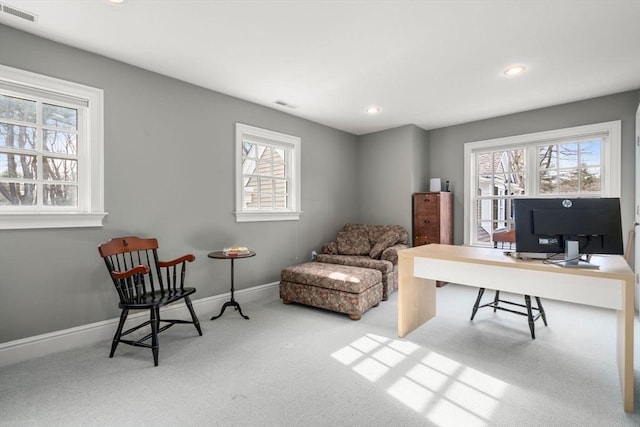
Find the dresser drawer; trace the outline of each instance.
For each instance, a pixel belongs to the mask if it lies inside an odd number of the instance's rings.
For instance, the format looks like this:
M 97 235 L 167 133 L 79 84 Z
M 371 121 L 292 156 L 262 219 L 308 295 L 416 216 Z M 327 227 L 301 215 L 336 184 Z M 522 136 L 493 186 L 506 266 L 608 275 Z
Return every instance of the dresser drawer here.
M 440 209 L 440 194 L 427 194 L 425 195 L 416 195 L 414 198 L 414 215 L 423 216 L 438 216 Z
M 420 246 L 435 243 L 440 243 L 440 240 L 439 236 L 429 235 L 418 235 L 414 237 L 414 246 Z
M 424 228 L 416 230 L 415 237 L 425 237 L 425 236 L 434 241 L 430 242 L 432 243 L 434 242 L 441 243 L 442 243 L 442 237 L 439 229 L 435 229 L 430 227 L 431 228 Z
M 415 218 L 414 227 L 418 230 L 428 229 L 432 230 L 439 230 L 440 226 L 440 217 L 436 216 L 417 215 Z M 419 235 L 423 233 L 418 232 Z

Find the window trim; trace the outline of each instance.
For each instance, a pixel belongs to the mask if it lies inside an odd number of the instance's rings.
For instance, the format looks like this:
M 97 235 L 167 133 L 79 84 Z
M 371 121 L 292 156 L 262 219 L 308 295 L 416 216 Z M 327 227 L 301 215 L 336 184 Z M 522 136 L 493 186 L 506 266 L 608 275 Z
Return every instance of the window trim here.
M 571 138 L 582 138 L 598 134 L 607 134 L 608 141 L 603 148 L 602 164 L 604 169 L 602 176 L 602 186 L 601 195 L 605 197 L 620 197 L 621 189 L 621 120 L 613 121 L 519 135 L 464 143 L 464 244 L 469 246 L 471 241 L 473 196 L 471 190 L 475 184 L 476 168 L 475 153 L 479 151 L 499 150 L 510 148 L 521 147 L 525 145 L 542 144 L 556 140 Z M 558 193 L 549 195 L 535 195 L 535 197 L 559 197 Z
M 301 166 L 301 138 L 241 123 L 236 123 L 235 130 L 235 212 L 236 222 L 286 221 L 299 220 L 302 213 L 301 208 Z M 287 179 L 290 184 L 289 195 L 289 205 L 288 209 L 268 210 L 244 210 L 242 200 L 243 191 L 242 156 L 243 139 L 246 135 L 251 138 L 265 140 L 272 145 L 284 148 L 291 153 L 290 160 L 286 167 L 287 173 Z
M 87 102 L 87 115 L 85 135 L 87 142 L 78 156 L 81 170 L 78 177 L 80 189 L 83 195 L 80 205 L 74 210 L 62 209 L 58 211 L 51 209 L 20 207 L 12 211 L 0 211 L 0 230 L 9 229 L 73 228 L 78 227 L 103 227 L 102 221 L 107 214 L 104 210 L 104 121 L 103 90 L 6 66 L 0 64 L 0 84 L 15 91 L 22 87 L 27 91 L 40 92 L 44 98 L 48 93 L 54 98 L 58 96 L 58 100 L 66 98 Z

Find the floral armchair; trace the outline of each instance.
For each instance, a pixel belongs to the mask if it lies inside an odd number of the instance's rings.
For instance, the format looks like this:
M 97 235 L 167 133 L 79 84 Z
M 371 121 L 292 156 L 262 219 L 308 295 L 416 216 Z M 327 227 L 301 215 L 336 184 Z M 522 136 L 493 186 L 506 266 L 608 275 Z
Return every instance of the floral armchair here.
M 408 233 L 404 227 L 397 225 L 346 224 L 338 233 L 335 241 L 324 244 L 321 251 L 316 260 L 317 262 L 345 265 L 379 270 L 382 274 L 383 295 L 382 299 L 387 300 L 389 296 L 398 286 L 398 251 L 409 247 L 408 243 L 409 237 Z

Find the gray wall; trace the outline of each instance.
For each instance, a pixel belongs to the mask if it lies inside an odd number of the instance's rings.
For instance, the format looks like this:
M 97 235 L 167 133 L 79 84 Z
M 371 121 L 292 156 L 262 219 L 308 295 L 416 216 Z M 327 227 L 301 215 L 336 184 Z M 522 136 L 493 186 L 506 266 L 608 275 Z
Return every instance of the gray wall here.
M 577 102 L 448 127 L 430 131 L 430 169 L 433 176 L 441 176 L 451 180 L 454 194 L 454 238 L 456 244 L 463 244 L 464 163 L 464 143 L 468 142 L 590 124 L 618 120 L 622 120 L 622 141 L 621 204 L 625 243 L 633 222 L 633 214 L 635 193 L 634 174 L 634 158 L 635 113 L 640 97 L 640 91 L 636 90 Z
M 359 140 L 356 136 L 128 65 L 40 38 L 0 25 L 0 63 L 103 89 L 105 102 L 105 208 L 108 213 L 103 229 L 0 230 L 0 343 L 108 319 L 118 316 L 116 296 L 96 247 L 110 238 L 125 235 L 155 236 L 160 240 L 160 257 L 167 259 L 192 252 L 196 257 L 189 274 L 190 283 L 197 288 L 196 299 L 224 293 L 229 291 L 229 263 L 207 259 L 207 253 L 233 244 L 247 245 L 258 253 L 257 257 L 239 263 L 236 273 L 236 288 L 241 289 L 278 281 L 281 268 L 310 258 L 310 251 L 333 239 L 342 223 L 359 221 L 358 193 Z M 234 219 L 234 122 L 240 122 L 302 137 L 302 216 L 300 221 L 257 223 L 236 223 Z
M 413 192 L 426 190 L 427 185 L 429 168 L 427 162 L 429 142 L 428 133 L 414 125 L 404 126 L 360 136 L 361 154 L 360 178 L 361 188 L 359 196 L 362 222 L 379 224 L 390 223 L 402 225 L 411 233 L 411 214 L 412 216 L 411 197 Z
M 430 169 L 429 165 L 430 147 L 430 133 L 416 126 L 412 126 L 412 148 L 411 159 L 412 163 L 411 168 L 412 179 L 411 188 L 411 193 L 418 192 L 428 191 L 429 187 Z
M 636 91 L 429 131 L 411 125 L 357 137 L 318 124 L 37 37 L 0 25 L 0 60 L 2 64 L 100 88 L 105 90 L 105 206 L 109 214 L 102 229 L 0 230 L 0 343 L 117 317 L 115 294 L 96 249 L 98 244 L 116 236 L 134 234 L 159 238 L 161 257 L 168 258 L 191 252 L 197 256 L 189 275 L 190 283 L 198 289 L 196 299 L 229 292 L 229 265 L 205 257 L 208 252 L 233 244 L 244 244 L 257 251 L 258 256 L 239 264 L 236 274 L 237 290 L 276 281 L 282 268 L 308 259 L 310 251 L 333 239 L 337 230 L 346 222 L 395 223 L 411 229 L 411 193 L 427 190 L 429 176 L 450 180 L 455 199 L 455 242 L 463 243 L 463 146 L 465 142 L 620 119 L 623 123 L 622 207 L 626 234 L 632 221 L 634 190 L 634 116 L 640 93 Z M 304 212 L 300 221 L 237 224 L 234 220 L 234 125 L 236 121 L 302 137 L 302 208 Z

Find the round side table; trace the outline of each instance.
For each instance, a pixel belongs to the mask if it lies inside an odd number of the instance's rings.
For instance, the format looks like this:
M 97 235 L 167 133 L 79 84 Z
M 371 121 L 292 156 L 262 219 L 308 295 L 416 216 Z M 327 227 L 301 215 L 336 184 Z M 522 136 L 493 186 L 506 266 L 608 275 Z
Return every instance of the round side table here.
M 215 259 L 231 260 L 231 286 L 230 291 L 231 297 L 230 301 L 225 302 L 221 309 L 220 314 L 216 316 L 214 316 L 209 320 L 214 320 L 222 316 L 226 308 L 231 306 L 235 308 L 245 320 L 250 318 L 244 315 L 238 302 L 235 301 L 234 296 L 234 260 L 238 259 L 254 257 L 256 253 L 250 250 L 248 254 L 230 255 L 226 254 L 222 251 L 216 251 L 208 254 L 208 257 Z

